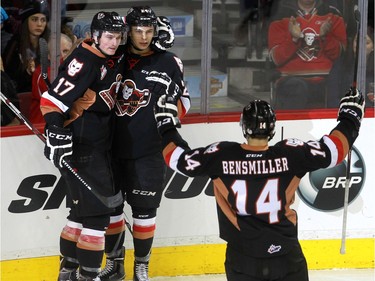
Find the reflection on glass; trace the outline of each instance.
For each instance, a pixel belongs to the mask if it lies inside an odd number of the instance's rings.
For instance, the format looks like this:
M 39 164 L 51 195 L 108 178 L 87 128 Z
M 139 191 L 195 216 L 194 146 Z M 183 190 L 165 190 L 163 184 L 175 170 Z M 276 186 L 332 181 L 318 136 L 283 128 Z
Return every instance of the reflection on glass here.
M 158 15 L 166 15 L 171 22 L 176 36 L 174 46 L 169 50 L 182 59 L 185 69 L 184 78 L 192 98 L 192 107 L 189 113 L 201 113 L 202 101 L 209 100 L 209 112 L 240 112 L 245 103 L 252 99 L 262 99 L 272 103 L 276 109 L 303 109 L 336 107 L 340 98 L 351 84 L 353 75 L 352 65 L 353 55 L 352 45 L 356 31 L 356 22 L 353 16 L 353 8 L 357 1 L 270 0 L 266 1 L 238 0 L 212 0 L 212 24 L 208 27 L 202 24 L 205 15 L 203 7 L 205 2 L 196 0 L 172 1 L 148 1 Z M 65 16 L 73 19 L 69 24 L 77 37 L 86 37 L 89 31 L 89 23 L 93 14 L 99 10 L 116 11 L 121 15 L 125 15 L 130 6 L 134 5 L 133 1 L 110 0 L 105 2 L 98 0 L 72 0 L 67 2 Z M 211 84 L 210 90 L 202 89 L 201 75 L 208 71 L 202 67 L 202 49 L 210 49 L 211 59 L 210 66 L 211 76 L 208 80 Z M 209 39 L 202 36 L 204 30 L 212 29 L 212 46 L 208 46 Z M 370 91 L 370 80 L 367 85 Z

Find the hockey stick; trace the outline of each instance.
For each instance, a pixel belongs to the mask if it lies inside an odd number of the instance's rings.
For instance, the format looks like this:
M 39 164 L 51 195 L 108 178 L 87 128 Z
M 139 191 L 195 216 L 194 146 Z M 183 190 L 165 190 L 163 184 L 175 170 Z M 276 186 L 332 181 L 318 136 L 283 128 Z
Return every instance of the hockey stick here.
M 41 71 L 41 73 L 42 77 L 46 84 L 49 89 L 51 85 L 49 80 L 48 77 L 48 64 L 49 66 L 48 59 L 48 53 L 49 53 L 48 49 L 48 45 L 45 39 L 43 38 L 39 38 L 40 57 Z
M 86 188 L 92 192 L 95 197 L 103 203 L 106 207 L 110 208 L 114 208 L 118 206 L 123 202 L 123 198 L 121 192 L 120 192 L 113 196 L 109 197 L 104 196 L 99 193 L 96 189 L 94 189 L 84 181 L 78 173 L 64 160 L 62 160 L 63 165 L 83 184 Z M 19 121 L 24 124 L 44 143 L 47 141 L 44 135 L 27 120 L 27 119 L 1 91 L 1 99 L 9 108 L 16 116 Z
M 128 229 L 132 236 L 133 236 L 133 233 L 132 228 L 130 224 L 127 216 L 125 212 L 123 212 L 125 217 L 125 223 Z
M 347 218 L 349 199 L 350 177 L 351 155 L 352 149 L 350 148 L 348 152 L 347 158 L 346 175 L 345 187 L 344 200 L 343 217 L 342 234 L 340 252 L 340 254 L 346 254 L 346 236 L 347 222 Z M 354 8 L 354 16 L 357 23 L 357 29 L 356 46 L 354 62 L 354 72 L 352 84 L 352 88 L 356 89 L 357 85 L 357 74 L 358 68 L 359 52 L 360 22 L 360 13 L 357 4 Z

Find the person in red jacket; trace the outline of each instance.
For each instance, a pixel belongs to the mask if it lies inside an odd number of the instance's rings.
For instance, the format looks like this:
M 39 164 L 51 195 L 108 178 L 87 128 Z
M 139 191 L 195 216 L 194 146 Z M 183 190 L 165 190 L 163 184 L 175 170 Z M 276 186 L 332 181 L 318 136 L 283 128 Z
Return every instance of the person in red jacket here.
M 44 92 L 48 90 L 47 85 L 42 76 L 41 65 L 38 65 L 35 70 L 32 76 L 32 92 L 31 97 L 30 112 L 29 121 L 35 124 L 40 123 L 44 123 L 45 121 L 43 116 L 40 110 L 40 100 L 41 96 Z M 65 34 L 61 33 L 60 46 L 61 57 L 61 61 L 65 60 L 65 59 L 70 52 L 72 47 L 73 47 L 73 43 L 70 37 Z M 48 77 L 50 77 L 50 66 L 48 66 L 47 73 Z
M 270 56 L 281 76 L 276 82 L 276 102 L 275 109 L 297 109 L 310 108 L 315 106 L 314 101 L 325 92 L 325 81 L 331 71 L 333 64 L 340 56 L 346 47 L 346 33 L 344 21 L 338 10 L 320 0 L 290 0 L 286 1 L 280 1 L 276 9 L 276 13 L 269 27 L 268 40 L 268 44 Z

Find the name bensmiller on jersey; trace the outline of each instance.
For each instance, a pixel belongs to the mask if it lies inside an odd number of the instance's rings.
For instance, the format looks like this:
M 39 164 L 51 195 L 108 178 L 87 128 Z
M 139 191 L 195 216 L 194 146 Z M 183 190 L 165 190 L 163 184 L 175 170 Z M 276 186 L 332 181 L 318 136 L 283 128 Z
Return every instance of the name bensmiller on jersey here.
M 235 161 L 222 161 L 222 166 L 223 174 L 234 175 L 248 175 L 271 174 L 283 172 L 289 170 L 287 157 L 282 157 L 280 158 L 261 160 L 257 160 Z

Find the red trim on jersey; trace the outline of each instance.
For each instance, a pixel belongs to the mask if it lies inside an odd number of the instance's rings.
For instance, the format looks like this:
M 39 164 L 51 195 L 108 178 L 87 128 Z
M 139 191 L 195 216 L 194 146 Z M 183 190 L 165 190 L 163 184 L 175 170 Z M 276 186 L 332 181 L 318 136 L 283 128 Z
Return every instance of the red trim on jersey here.
M 338 153 L 338 157 L 336 165 L 340 163 L 344 160 L 345 157 L 344 152 L 344 147 L 342 142 L 338 137 L 331 135 L 326 136 L 329 137 L 335 145 L 337 149 Z
M 42 97 L 40 101 L 40 106 L 51 107 L 57 108 L 60 112 L 61 111 L 54 103 L 47 99 Z
M 164 155 L 165 162 L 166 162 L 169 167 L 170 165 L 171 157 L 174 150 L 172 150 L 168 152 Z

